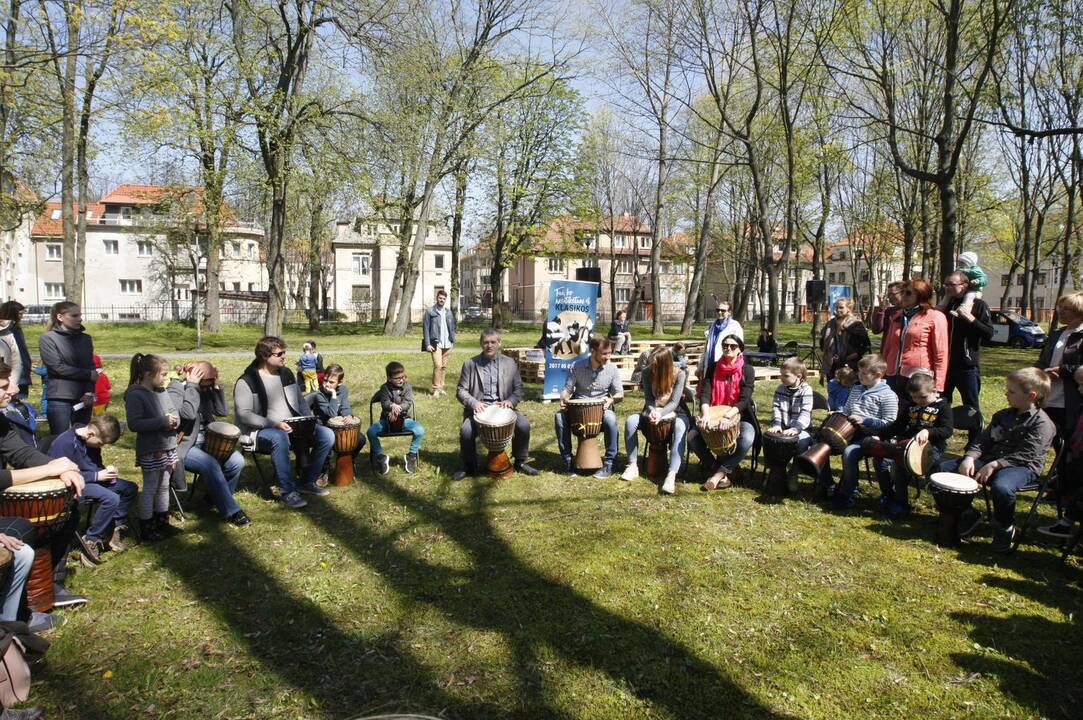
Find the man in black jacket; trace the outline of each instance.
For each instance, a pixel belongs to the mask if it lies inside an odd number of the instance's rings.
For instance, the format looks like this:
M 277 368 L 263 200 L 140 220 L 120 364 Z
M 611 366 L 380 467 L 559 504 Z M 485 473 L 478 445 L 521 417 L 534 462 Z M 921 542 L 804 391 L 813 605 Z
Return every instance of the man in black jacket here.
M 77 497 L 81 495 L 84 482 L 76 464 L 67 458 L 54 459 L 25 443 L 8 419 L 0 413 L 0 492 L 12 486 L 57 477 L 74 490 Z M 73 511 L 69 521 L 51 538 L 55 585 L 54 590 L 55 602 L 58 607 L 69 606 L 85 603 L 86 598 L 68 593 L 59 582 L 66 574 L 64 561 L 68 550 L 75 539 L 79 513 Z M 0 359 L 0 410 L 20 391 L 15 382 L 10 378 L 11 368 Z M 36 630 L 47 630 L 55 625 L 51 616 L 32 618 L 32 627 Z M 10 535 L 17 526 L 3 523 L 9 529 L 0 531 Z M 36 537 L 20 537 L 19 541 L 32 542 Z M 25 610 L 20 610 L 20 617 L 26 616 Z
M 949 402 L 953 402 L 953 390 L 959 389 L 962 404 L 978 408 L 981 383 L 980 366 L 980 347 L 982 340 L 990 340 L 994 334 L 988 305 L 982 299 L 975 299 L 971 313 L 958 310 L 969 287 L 969 279 L 963 273 L 953 272 L 944 281 L 943 290 L 948 302 L 945 311 L 948 322 L 950 344 L 948 372 L 943 395 Z

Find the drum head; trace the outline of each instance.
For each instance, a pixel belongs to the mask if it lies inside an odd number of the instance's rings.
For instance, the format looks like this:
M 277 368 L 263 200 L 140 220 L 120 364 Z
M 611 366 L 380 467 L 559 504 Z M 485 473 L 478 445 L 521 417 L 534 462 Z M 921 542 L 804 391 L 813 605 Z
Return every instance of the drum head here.
M 49 478 L 38 481 L 14 485 L 3 491 L 7 495 L 50 493 L 58 493 L 67 491 L 68 487 L 63 481 L 58 478 Z
M 208 424 L 205 428 L 209 431 L 225 437 L 233 438 L 240 437 L 241 431 L 239 427 L 231 423 L 221 421 L 217 421 Z
M 664 422 L 671 421 L 675 420 L 676 416 L 676 412 L 674 411 L 660 417 L 658 422 Z
M 950 492 L 965 494 L 977 493 L 979 486 L 976 480 L 960 473 L 944 472 L 937 472 L 930 475 L 930 484 L 935 488 Z
M 711 423 L 717 423 L 726 417 L 731 414 L 732 406 L 722 405 L 712 406 L 708 408 L 707 421 Z
M 345 427 L 347 424 L 347 418 L 339 416 L 328 418 L 327 422 L 328 426 L 337 428 L 338 427 Z
M 928 442 L 920 444 L 912 440 L 906 445 L 904 458 L 907 469 L 912 475 L 921 476 L 927 475 L 932 468 L 932 444 Z
M 603 405 L 605 401 L 605 398 L 574 398 L 568 400 L 567 403 L 569 405 L 586 406 Z
M 482 412 L 474 416 L 475 420 L 481 424 L 495 426 L 504 426 L 515 422 L 516 418 L 516 412 L 509 408 L 494 405 L 490 405 Z

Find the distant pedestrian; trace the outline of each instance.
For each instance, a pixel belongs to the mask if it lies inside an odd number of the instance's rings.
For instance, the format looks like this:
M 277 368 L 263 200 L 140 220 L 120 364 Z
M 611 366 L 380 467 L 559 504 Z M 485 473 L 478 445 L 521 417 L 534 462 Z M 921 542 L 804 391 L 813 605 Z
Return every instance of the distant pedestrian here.
M 448 360 L 455 342 L 456 323 L 454 313 L 446 306 L 448 294 L 442 289 L 437 291 L 434 305 L 425 311 L 422 324 L 423 334 L 422 351 L 430 353 L 433 365 L 432 380 L 432 395 L 436 397 L 447 394 L 444 388 Z

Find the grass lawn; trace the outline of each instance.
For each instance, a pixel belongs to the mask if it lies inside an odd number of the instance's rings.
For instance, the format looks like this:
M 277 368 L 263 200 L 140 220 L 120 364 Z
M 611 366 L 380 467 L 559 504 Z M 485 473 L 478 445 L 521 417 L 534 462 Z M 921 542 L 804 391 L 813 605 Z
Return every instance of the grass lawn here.
M 876 493 L 867 482 L 857 511 L 830 513 L 809 500 L 807 480 L 800 498 L 771 503 L 748 479 L 729 491 L 701 494 L 695 461 L 675 497 L 662 499 L 649 481 L 598 480 L 560 476 L 552 425 L 553 406 L 537 402 L 538 385 L 528 385 L 529 400 L 521 406 L 534 425 L 531 449 L 540 477 L 450 482 L 457 465 L 458 403 L 419 394 L 419 418 L 426 428 L 419 474 L 402 472 L 403 440 L 388 442 L 397 456 L 388 479 L 375 479 L 363 458 L 358 482 L 293 512 L 257 495 L 254 471 L 246 469 L 239 501 L 255 522 L 241 530 L 222 524 L 197 495 L 181 537 L 121 553 L 94 570 L 77 570 L 69 587 L 92 598 L 86 608 L 63 611 L 69 622 L 54 633 L 45 665 L 35 669 L 32 701 L 47 706 L 49 718 L 343 718 L 408 711 L 449 718 L 929 718 L 1076 717 L 1083 692 L 1080 567 L 1057 571 L 1057 548 L 1038 542 L 1004 558 L 987 551 L 988 527 L 957 551 L 935 547 L 933 501 L 923 492 L 910 519 L 892 524 L 873 514 Z M 354 401 L 364 404 L 391 359 L 403 359 L 417 391 L 427 387 L 428 356 L 385 352 L 342 358 Z M 92 327 L 98 347 L 125 351 L 182 346 L 187 337 L 176 328 Z M 1035 352 L 989 350 L 982 405 L 986 415 L 1003 406 L 1004 375 L 1034 359 Z M 405 338 L 321 336 L 321 349 L 332 362 L 335 348 L 419 347 L 417 333 Z M 130 433 L 105 455 L 137 481 Z M 249 349 L 259 331 L 229 330 L 232 339 L 207 348 Z M 224 378 L 237 378 L 247 358 L 216 358 Z M 455 381 L 472 341 L 453 354 L 448 383 Z M 105 364 L 116 386 L 126 383 L 125 361 Z M 640 409 L 636 392 L 617 408 L 622 416 Z M 757 386 L 759 407 L 768 408 L 773 384 Z M 529 344 L 537 334 L 523 330 L 506 344 Z M 118 390 L 111 409 L 124 415 Z M 291 349 L 304 334 L 290 332 Z

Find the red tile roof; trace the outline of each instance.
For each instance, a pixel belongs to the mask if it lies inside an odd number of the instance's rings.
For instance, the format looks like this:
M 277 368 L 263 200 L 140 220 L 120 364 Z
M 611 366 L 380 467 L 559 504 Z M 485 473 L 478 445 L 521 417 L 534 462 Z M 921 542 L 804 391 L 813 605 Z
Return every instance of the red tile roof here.
M 201 189 L 179 186 L 167 186 L 128 184 L 122 184 L 101 199 L 103 204 L 132 205 L 151 205 L 161 203 L 164 198 L 181 197 L 188 195 L 202 196 Z
M 31 237 L 60 237 L 63 232 L 63 222 L 62 217 L 53 218 L 53 211 L 62 209 L 62 204 L 58 202 L 47 202 L 41 213 L 37 216 L 31 231 Z M 104 205 L 100 203 L 91 203 L 86 206 L 92 216 L 88 217 L 88 222 L 92 223 L 103 216 L 105 209 Z

